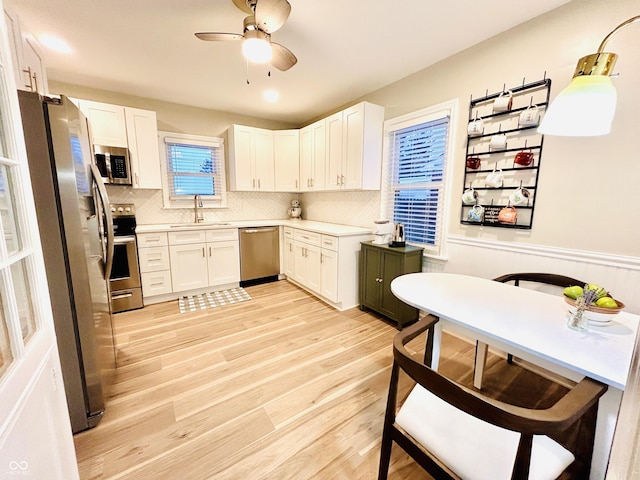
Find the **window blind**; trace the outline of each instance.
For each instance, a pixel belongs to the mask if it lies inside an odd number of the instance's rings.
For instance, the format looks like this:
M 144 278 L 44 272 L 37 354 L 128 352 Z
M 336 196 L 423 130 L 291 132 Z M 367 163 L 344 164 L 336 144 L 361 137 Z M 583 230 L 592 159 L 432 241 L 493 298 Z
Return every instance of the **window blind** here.
M 415 124 L 387 132 L 387 150 L 388 164 L 391 168 L 387 193 L 387 213 L 393 220 L 404 224 L 406 241 L 432 247 L 431 252 L 439 253 L 443 220 L 444 203 L 445 167 L 447 152 L 447 141 L 449 126 L 449 115 L 432 120 Z
M 171 198 L 182 198 L 186 196 L 191 197 L 197 194 L 212 197 L 220 197 L 223 186 L 223 182 L 220 174 L 223 167 L 221 148 L 215 145 L 198 144 L 194 142 L 177 142 L 172 139 L 165 139 L 167 158 L 167 170 L 169 193 Z

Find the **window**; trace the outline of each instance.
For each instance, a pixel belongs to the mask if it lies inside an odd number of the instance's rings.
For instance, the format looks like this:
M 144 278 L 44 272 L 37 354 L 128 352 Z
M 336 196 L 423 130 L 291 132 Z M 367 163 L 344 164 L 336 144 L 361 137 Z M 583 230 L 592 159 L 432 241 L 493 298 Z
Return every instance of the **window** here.
M 184 208 L 191 205 L 196 194 L 201 195 L 203 201 L 207 207 L 226 207 L 226 180 L 225 176 L 223 140 L 219 138 L 207 137 L 166 132 L 160 132 L 160 140 L 161 156 L 163 163 L 163 190 L 165 207 L 171 207 Z
M 404 224 L 406 241 L 424 247 L 427 255 L 438 257 L 445 257 L 443 231 L 447 210 L 447 181 L 453 142 L 450 129 L 457 106 L 457 100 L 392 119 L 385 122 L 385 184 L 383 188 L 382 216 Z

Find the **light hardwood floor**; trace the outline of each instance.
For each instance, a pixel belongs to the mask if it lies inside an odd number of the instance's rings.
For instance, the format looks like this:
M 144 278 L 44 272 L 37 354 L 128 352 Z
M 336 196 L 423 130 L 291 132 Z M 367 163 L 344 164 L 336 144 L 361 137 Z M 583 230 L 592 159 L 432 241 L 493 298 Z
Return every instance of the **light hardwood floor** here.
M 391 340 L 398 330 L 376 315 L 355 308 L 341 313 L 285 281 L 245 288 L 253 300 L 232 305 L 180 315 L 175 301 L 115 315 L 118 368 L 103 421 L 95 428 L 74 436 L 81 479 L 137 479 L 304 480 L 308 479 L 369 480 L 377 477 L 380 439 L 392 357 Z M 522 405 L 541 405 L 561 394 L 564 389 L 516 366 L 508 366 L 504 360 L 490 354 L 483 388 L 499 398 L 523 397 Z M 441 370 L 457 380 L 472 385 L 473 345 L 445 334 Z M 398 448 L 394 447 L 390 480 L 416 480 L 430 478 Z

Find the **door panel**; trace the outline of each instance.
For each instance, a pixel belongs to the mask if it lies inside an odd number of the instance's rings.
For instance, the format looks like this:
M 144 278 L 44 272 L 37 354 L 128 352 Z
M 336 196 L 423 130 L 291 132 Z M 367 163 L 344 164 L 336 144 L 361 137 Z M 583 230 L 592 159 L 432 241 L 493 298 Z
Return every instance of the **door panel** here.
M 381 276 L 381 252 L 376 249 L 368 248 L 364 247 L 362 251 L 363 253 L 363 263 L 366 274 L 364 281 L 364 297 L 363 301 L 364 305 L 375 309 L 379 309 L 381 290 L 380 283 L 378 280 Z
M 208 266 L 205 252 L 206 248 L 206 244 L 189 244 L 187 245 L 174 245 L 170 246 L 170 257 L 172 281 L 173 288 L 175 292 L 193 289 L 207 287 L 209 283 L 208 280 Z

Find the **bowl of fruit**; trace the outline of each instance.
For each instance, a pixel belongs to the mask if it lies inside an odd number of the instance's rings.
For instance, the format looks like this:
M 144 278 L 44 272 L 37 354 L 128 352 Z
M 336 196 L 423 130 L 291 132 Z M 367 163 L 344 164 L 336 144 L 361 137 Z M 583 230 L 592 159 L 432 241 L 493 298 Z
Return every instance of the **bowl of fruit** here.
M 598 285 L 594 284 L 587 284 L 583 286 L 570 286 L 564 289 L 563 294 L 565 302 L 572 306 L 574 312 L 579 298 L 584 296 L 590 299 L 591 301 L 586 308 L 583 315 L 593 324 L 598 325 L 608 324 L 625 306 L 622 302 L 613 298 L 610 293 Z

